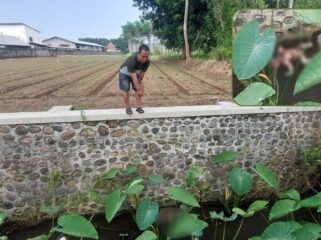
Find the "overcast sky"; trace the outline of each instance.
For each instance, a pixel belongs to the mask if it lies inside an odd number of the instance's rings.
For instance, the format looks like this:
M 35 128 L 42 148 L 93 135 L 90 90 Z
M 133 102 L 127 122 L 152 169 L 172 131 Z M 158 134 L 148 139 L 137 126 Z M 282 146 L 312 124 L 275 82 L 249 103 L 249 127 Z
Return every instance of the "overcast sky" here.
M 57 0 L 52 1 L 46 0 L 1 0 L 1 6 L 0 23 L 7 23 L 22 22 L 40 31 L 45 38 L 57 36 L 73 39 L 88 37 L 117 38 L 121 33 L 121 26 L 125 24 L 129 21 L 139 20 L 140 13 L 138 9 L 132 6 L 133 0 Z

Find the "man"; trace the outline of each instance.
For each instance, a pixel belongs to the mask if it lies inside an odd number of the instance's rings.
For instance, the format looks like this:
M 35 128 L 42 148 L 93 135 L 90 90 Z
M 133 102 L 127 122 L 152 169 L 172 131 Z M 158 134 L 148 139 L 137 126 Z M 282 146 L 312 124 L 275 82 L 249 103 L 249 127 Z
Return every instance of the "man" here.
M 150 63 L 149 59 L 149 55 L 150 51 L 148 45 L 142 44 L 139 48 L 139 52 L 130 57 L 121 65 L 119 73 L 119 87 L 122 92 L 127 115 L 128 114 L 132 114 L 133 112 L 129 104 L 129 96 L 130 84 L 135 92 L 136 103 L 137 107 L 136 111 L 139 113 L 145 113 L 141 106 L 141 100 L 144 93 L 144 87 L 142 81 L 148 68 Z

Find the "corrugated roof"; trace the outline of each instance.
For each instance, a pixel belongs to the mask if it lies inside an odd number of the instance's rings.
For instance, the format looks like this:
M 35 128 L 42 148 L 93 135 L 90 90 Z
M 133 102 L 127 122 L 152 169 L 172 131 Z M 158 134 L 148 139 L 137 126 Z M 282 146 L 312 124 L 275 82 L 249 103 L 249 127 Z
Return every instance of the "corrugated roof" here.
M 28 44 L 18 38 L 13 36 L 9 36 L 0 34 L 0 45 L 15 46 L 29 46 Z
M 67 41 L 78 44 L 87 45 L 100 47 L 104 47 L 104 46 L 97 44 L 89 42 L 82 41 L 76 40 L 72 40 L 56 36 L 43 40 L 43 42 L 45 42 L 54 38 L 57 38 Z
M 28 27 L 40 33 L 40 31 L 38 31 L 38 30 L 34 28 L 29 26 L 29 25 L 22 23 L 0 23 L 0 25 L 23 25 Z

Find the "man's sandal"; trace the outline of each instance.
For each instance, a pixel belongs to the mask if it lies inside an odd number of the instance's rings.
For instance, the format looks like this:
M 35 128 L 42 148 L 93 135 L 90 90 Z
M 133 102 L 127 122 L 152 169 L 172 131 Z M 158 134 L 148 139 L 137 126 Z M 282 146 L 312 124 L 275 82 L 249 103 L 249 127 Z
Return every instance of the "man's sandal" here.
M 133 112 L 131 108 L 129 107 L 130 108 L 126 108 L 126 113 L 129 114 L 133 114 Z
M 135 110 L 139 113 L 144 113 L 144 110 L 140 107 L 139 107 Z

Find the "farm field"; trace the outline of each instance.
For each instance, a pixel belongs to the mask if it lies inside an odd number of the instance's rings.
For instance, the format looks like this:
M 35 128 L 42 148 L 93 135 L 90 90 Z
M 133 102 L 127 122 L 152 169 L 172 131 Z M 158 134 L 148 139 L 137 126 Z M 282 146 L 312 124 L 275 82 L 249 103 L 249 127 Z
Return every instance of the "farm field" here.
M 73 105 L 75 109 L 93 109 L 120 108 L 124 106 L 118 86 L 118 71 L 121 63 L 125 60 L 125 56 L 60 56 L 52 58 L 29 58 L 0 60 L 0 112 L 7 112 L 45 111 L 56 105 Z M 229 66 L 221 62 L 195 61 L 187 65 L 180 61 L 174 60 L 159 59 L 155 57 L 151 59 L 151 65 L 144 78 L 145 94 L 143 98 L 143 106 L 155 107 L 160 106 L 174 106 L 214 104 L 218 101 L 231 100 L 231 84 Z M 135 107 L 134 95 L 132 91 L 130 100 L 131 106 Z

